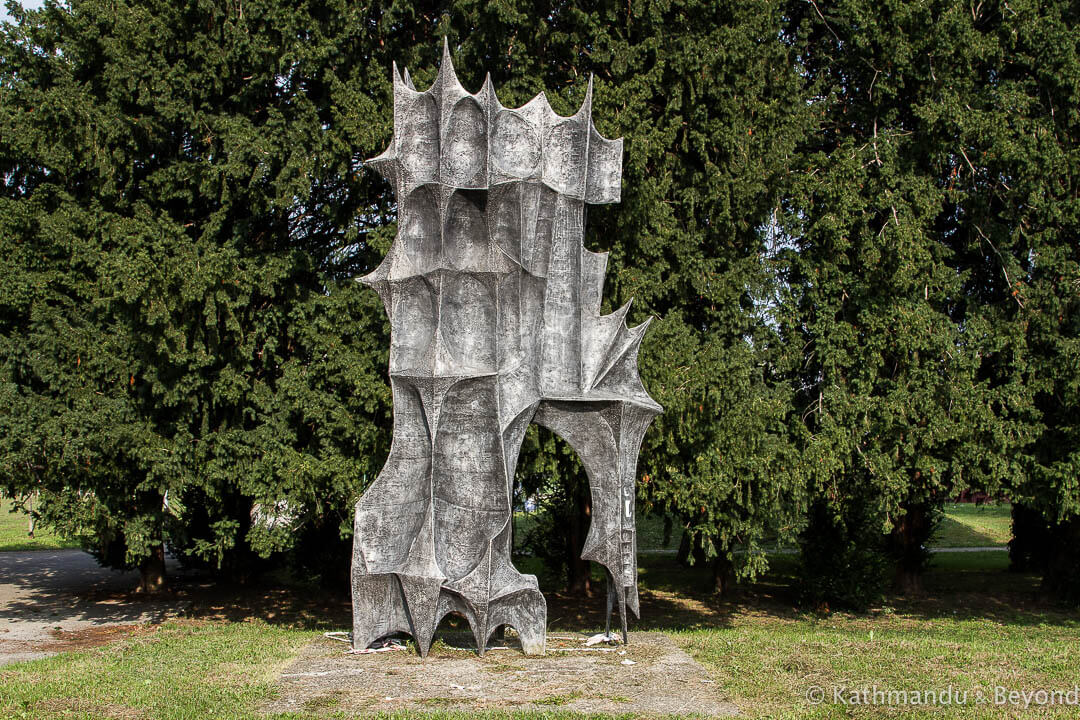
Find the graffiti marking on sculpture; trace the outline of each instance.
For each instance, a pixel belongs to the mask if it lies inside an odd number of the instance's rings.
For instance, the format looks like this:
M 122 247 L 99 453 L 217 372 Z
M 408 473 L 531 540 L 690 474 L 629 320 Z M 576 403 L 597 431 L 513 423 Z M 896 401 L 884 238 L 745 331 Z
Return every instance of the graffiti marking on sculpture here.
M 582 557 L 605 566 L 608 577 L 608 615 L 617 606 L 625 635 L 627 607 L 638 615 L 634 494 L 637 459 L 644 433 L 661 408 L 647 393 L 638 375 L 637 352 L 648 322 L 628 330 L 624 321 L 629 306 L 601 316 L 600 303 L 607 256 L 583 248 L 584 205 L 619 202 L 622 141 L 602 139 L 591 122 L 592 82 L 581 109 L 571 117 L 556 116 L 542 93 L 517 110 L 501 107 L 489 78 L 475 95 L 461 88 L 445 47 L 439 75 L 428 91 L 417 92 L 408 75 L 393 69 L 394 133 L 389 149 L 369 162 L 393 184 L 398 203 L 398 234 L 382 264 L 360 280 L 379 292 L 391 322 L 390 372 L 394 417 L 392 447 L 383 470 L 356 505 L 352 570 L 353 646 L 361 649 L 392 633 L 410 633 L 425 656 L 441 618 L 452 612 L 467 618 L 480 653 L 500 625 L 515 628 L 528 655 L 545 651 L 546 604 L 534 576 L 520 574 L 511 563 L 512 492 L 518 454 L 528 425 L 535 421 L 564 438 L 580 456 L 589 476 L 593 515 Z

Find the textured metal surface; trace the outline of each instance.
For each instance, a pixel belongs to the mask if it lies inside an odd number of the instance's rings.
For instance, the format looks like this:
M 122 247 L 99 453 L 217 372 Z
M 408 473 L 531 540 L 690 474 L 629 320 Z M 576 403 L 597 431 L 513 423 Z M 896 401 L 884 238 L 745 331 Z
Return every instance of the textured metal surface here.
M 426 656 L 439 620 L 452 611 L 468 619 L 480 653 L 500 625 L 515 627 L 527 654 L 544 652 L 547 607 L 534 576 L 520 574 L 511 563 L 512 491 L 518 452 L 530 421 L 549 428 L 573 446 L 587 470 L 592 498 L 592 522 L 582 556 L 608 569 L 609 605 L 638 614 L 634 492 L 637 459 L 643 434 L 661 408 L 642 387 L 636 357 L 647 323 L 628 330 L 624 321 L 628 305 L 609 315 L 599 315 L 606 256 L 583 248 L 585 205 L 620 201 L 622 141 L 602 139 L 591 122 L 592 82 L 581 109 L 571 117 L 556 116 L 542 93 L 518 110 L 501 107 L 488 77 L 478 94 L 469 94 L 458 82 L 446 47 L 439 75 L 430 89 L 417 93 L 409 77 L 393 69 L 395 134 L 388 150 L 370 162 L 393 184 L 398 202 L 398 234 L 382 264 L 362 281 L 379 292 L 391 322 L 390 374 L 394 403 L 393 442 L 386 465 L 356 506 L 352 580 L 355 647 L 362 648 L 393 632 L 410 633 Z

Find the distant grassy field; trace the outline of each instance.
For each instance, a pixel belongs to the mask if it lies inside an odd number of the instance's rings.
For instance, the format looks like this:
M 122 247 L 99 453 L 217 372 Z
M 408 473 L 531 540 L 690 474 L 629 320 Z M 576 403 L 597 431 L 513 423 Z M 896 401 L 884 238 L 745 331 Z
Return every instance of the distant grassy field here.
M 1076 708 L 1061 706 L 1028 708 L 992 704 L 996 687 L 1026 692 L 1074 688 L 1080 660 L 1080 614 L 1038 598 L 1036 576 L 1006 572 L 1007 556 L 999 552 L 953 554 L 936 557 L 926 577 L 927 595 L 911 600 L 896 597 L 867 614 L 817 614 L 797 611 L 787 595 L 796 559 L 778 555 L 769 574 L 733 601 L 722 601 L 703 591 L 708 573 L 676 568 L 668 555 L 642 557 L 642 618 L 632 629 L 666 630 L 710 671 L 720 692 L 736 703 L 744 717 L 798 720 L 841 717 L 876 718 L 1076 718 Z M 258 718 L 261 703 L 275 694 L 273 681 L 293 656 L 322 630 L 346 628 L 349 608 L 344 600 L 330 609 L 281 590 L 273 610 L 246 597 L 196 603 L 191 618 L 140 631 L 115 644 L 0 668 L 0 718 Z M 968 696 L 966 703 L 943 707 L 847 706 L 834 700 L 860 690 L 907 691 L 940 690 L 949 687 Z M 602 622 L 599 596 L 586 602 L 549 592 L 551 631 L 590 632 Z M 554 707 L 550 712 L 479 714 L 483 717 L 547 718 L 553 720 L 581 716 Z M 312 706 L 277 718 L 347 717 L 331 707 Z M 383 717 L 449 719 L 479 716 L 435 710 L 431 714 L 400 713 Z M 815 705 L 817 687 L 824 693 L 823 702 Z M 438 663 L 438 643 L 432 659 Z
M 11 500 L 6 498 L 0 498 L 0 552 L 35 550 L 51 550 L 78 546 L 58 537 L 40 527 L 36 528 L 34 538 L 28 537 L 28 519 L 26 515 L 20 512 L 12 512 L 13 505 Z
M 944 506 L 944 518 L 930 543 L 932 547 L 952 548 L 965 547 L 990 547 L 1005 546 L 1011 538 L 1011 505 L 1007 503 L 988 503 L 981 505 L 970 503 L 949 503 Z M 638 553 L 673 553 L 677 551 L 683 529 L 677 524 L 673 528 L 670 542 L 665 546 L 663 542 L 663 518 L 651 515 L 641 515 L 638 519 Z M 515 519 L 515 528 L 517 544 L 535 524 L 542 510 L 530 514 L 518 513 Z
M 1006 545 L 1011 538 L 1011 505 L 1007 503 L 988 503 L 981 505 L 970 503 L 951 503 L 944 506 L 945 517 L 931 543 L 935 547 L 985 547 Z

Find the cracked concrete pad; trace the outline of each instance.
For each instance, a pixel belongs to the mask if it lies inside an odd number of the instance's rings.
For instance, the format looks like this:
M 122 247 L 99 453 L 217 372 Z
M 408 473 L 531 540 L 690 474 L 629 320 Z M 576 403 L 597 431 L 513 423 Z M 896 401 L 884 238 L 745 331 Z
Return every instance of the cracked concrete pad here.
M 638 717 L 672 715 L 710 717 L 738 715 L 737 707 L 724 699 L 707 671 L 663 633 L 633 633 L 630 645 L 585 647 L 586 636 L 548 635 L 546 656 L 524 657 L 514 638 L 490 647 L 482 658 L 469 649 L 471 637 L 442 635 L 425 660 L 404 649 L 363 655 L 345 654 L 346 645 L 326 639 L 308 645 L 278 679 L 275 699 L 262 708 L 268 713 L 298 712 L 362 714 L 406 710 L 567 710 L 591 713 L 629 714 Z

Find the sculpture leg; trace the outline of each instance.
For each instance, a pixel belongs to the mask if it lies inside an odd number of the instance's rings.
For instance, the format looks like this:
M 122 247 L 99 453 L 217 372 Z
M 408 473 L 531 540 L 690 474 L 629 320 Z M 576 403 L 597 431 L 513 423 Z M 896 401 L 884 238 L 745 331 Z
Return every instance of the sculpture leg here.
M 601 564 L 608 572 L 608 630 L 610 626 L 611 607 L 617 605 L 624 642 L 627 636 L 627 610 L 638 614 L 636 549 L 635 484 L 637 456 L 644 433 L 656 412 L 651 408 L 624 401 L 545 401 L 538 406 L 535 421 L 553 431 L 568 442 L 578 455 L 588 474 L 593 514 L 582 557 Z
M 489 611 L 489 622 L 492 628 L 502 625 L 511 625 L 517 632 L 525 655 L 544 655 L 546 648 L 546 617 L 547 613 L 546 602 L 537 588 L 528 587 L 492 601 Z M 529 578 L 533 576 L 522 576 Z
M 606 602 L 605 625 L 605 637 L 608 638 L 611 636 L 611 622 L 612 612 L 616 596 L 615 582 L 610 572 L 606 570 Z
M 626 610 L 626 594 L 629 590 L 620 588 L 617 592 L 621 595 L 619 604 L 621 625 L 622 640 L 623 644 L 628 644 L 628 622 Z

